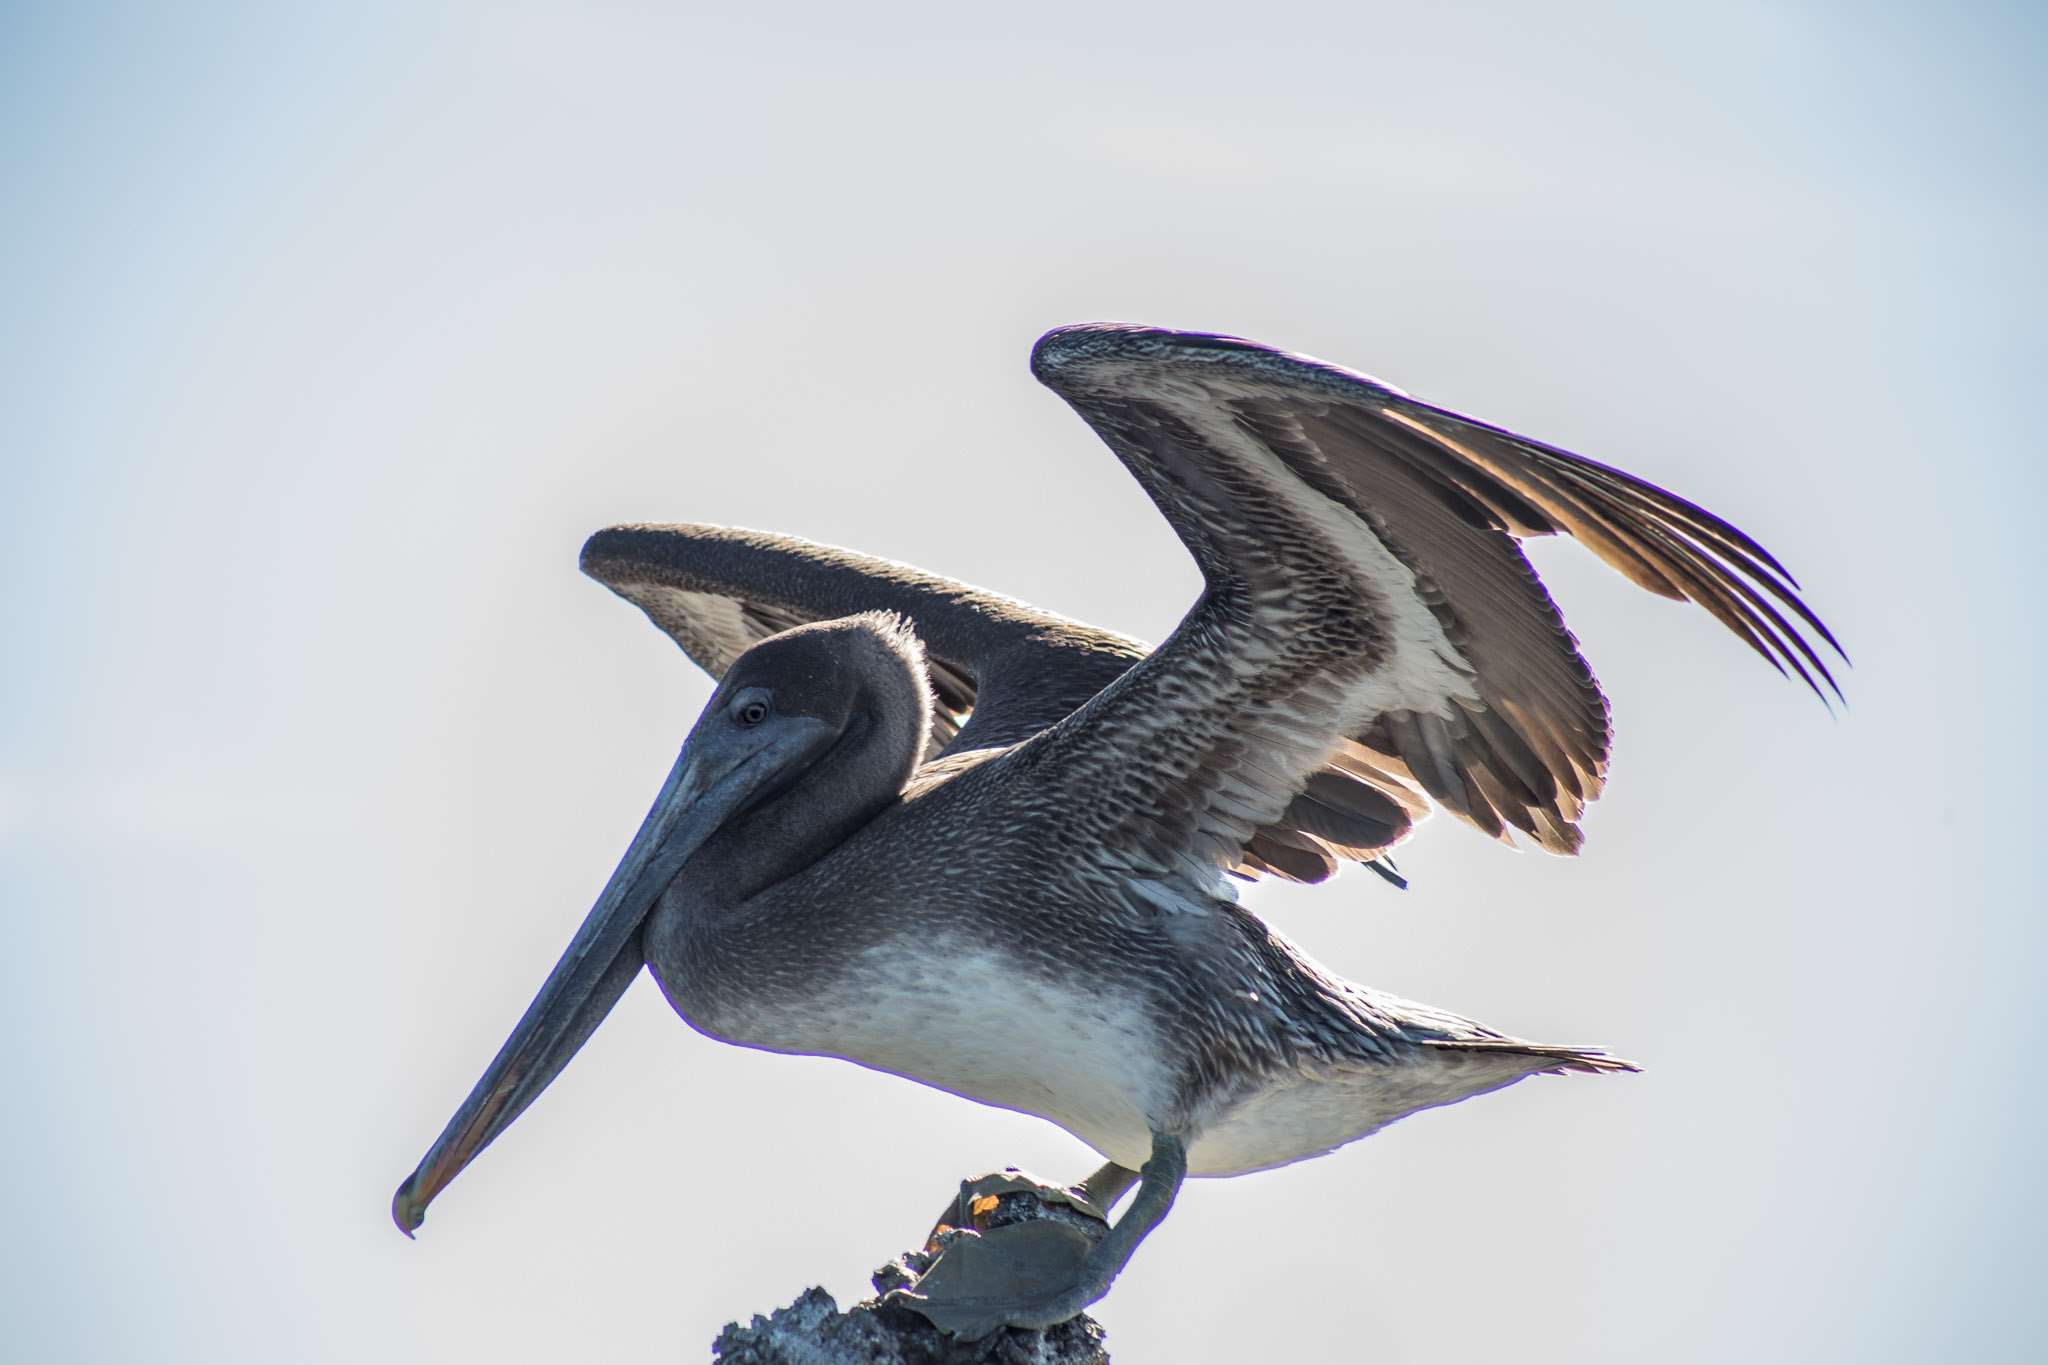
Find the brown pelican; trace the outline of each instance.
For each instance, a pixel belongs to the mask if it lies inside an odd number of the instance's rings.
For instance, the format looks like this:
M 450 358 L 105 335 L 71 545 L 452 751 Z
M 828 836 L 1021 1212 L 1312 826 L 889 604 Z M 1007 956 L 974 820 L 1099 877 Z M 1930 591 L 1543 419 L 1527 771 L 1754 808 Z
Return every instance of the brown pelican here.
M 1131 1206 L 1049 1286 L 901 1299 L 962 1336 L 1060 1322 L 1101 1296 L 1190 1175 L 1231 1176 L 1324 1154 L 1404 1116 L 1546 1073 L 1633 1070 L 1600 1050 L 1536 1044 L 1336 978 L 1236 900 L 1232 878 L 1325 879 L 1345 860 L 1378 859 L 1436 805 L 1492 836 L 1574 853 L 1584 804 L 1600 793 L 1611 740 L 1606 698 L 1516 541 L 1565 532 L 1648 591 L 1698 603 L 1765 658 L 1819 690 L 1835 683 L 1807 632 L 1840 651 L 1772 555 L 1718 516 L 1631 475 L 1423 402 L 1358 373 L 1235 338 L 1119 324 L 1050 331 L 1033 349 L 1032 372 L 1090 423 L 1151 497 L 1201 567 L 1205 591 L 1159 649 L 900 565 L 779 536 L 700 525 L 611 527 L 587 541 L 582 569 L 636 604 L 719 682 L 624 859 L 523 1019 L 392 1204 L 409 1234 L 439 1191 L 538 1096 L 647 965 L 679 1014 L 707 1035 L 762 1050 L 835 1056 L 1061 1125 L 1108 1162 L 1077 1189 L 1108 1207 L 1135 1181 Z

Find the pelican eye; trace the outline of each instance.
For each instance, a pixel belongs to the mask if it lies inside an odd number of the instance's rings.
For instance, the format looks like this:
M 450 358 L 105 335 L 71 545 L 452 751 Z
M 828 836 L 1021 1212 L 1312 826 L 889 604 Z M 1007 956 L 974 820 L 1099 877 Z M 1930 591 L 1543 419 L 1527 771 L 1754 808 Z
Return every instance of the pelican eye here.
M 729 714 L 734 722 L 743 727 L 757 726 L 768 718 L 771 708 L 768 695 L 762 689 L 749 689 L 735 698 L 729 710 Z

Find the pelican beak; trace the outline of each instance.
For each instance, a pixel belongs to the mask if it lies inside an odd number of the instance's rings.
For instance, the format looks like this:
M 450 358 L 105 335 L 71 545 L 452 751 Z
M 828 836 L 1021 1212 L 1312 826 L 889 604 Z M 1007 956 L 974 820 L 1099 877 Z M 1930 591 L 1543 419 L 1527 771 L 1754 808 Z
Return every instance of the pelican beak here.
M 569 946 L 507 1041 L 415 1171 L 399 1187 L 392 1201 L 392 1219 L 409 1238 L 422 1223 L 430 1201 L 543 1091 L 613 1008 L 644 965 L 643 928 L 652 909 L 689 858 L 782 770 L 812 747 L 823 724 L 809 720 L 768 733 L 703 733 L 703 720 L 684 747 L 638 833 Z

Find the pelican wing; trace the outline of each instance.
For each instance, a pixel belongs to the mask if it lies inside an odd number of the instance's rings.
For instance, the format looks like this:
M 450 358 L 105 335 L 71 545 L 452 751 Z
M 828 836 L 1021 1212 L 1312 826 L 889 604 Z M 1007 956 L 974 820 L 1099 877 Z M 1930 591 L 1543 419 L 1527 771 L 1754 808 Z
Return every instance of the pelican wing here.
M 582 550 L 582 570 L 639 607 L 715 680 L 752 644 L 797 625 L 874 610 L 890 610 L 910 620 L 924 642 L 934 710 L 933 756 L 1012 746 L 1055 724 L 1083 705 L 1150 652 L 1144 643 L 901 564 L 788 536 L 708 525 L 621 525 L 595 533 Z M 1371 861 L 1403 836 L 1428 807 L 1407 779 L 1362 752 L 1334 756 L 1327 770 L 1313 774 L 1265 826 L 1242 841 L 1233 871 L 1313 882 L 1331 876 L 1342 858 Z
M 1611 744 L 1607 701 L 1516 538 L 1569 533 L 1646 590 L 1700 603 L 1745 643 L 1816 689 L 1834 682 L 1808 634 L 1835 645 L 1777 561 L 1741 531 L 1693 504 L 1627 474 L 1420 401 L 1366 376 L 1235 338 L 1099 323 L 1055 330 L 1037 344 L 1032 371 L 1087 420 L 1151 496 L 1199 563 L 1207 589 L 1165 645 L 1040 741 L 1039 771 L 1062 784 L 1162 869 L 1229 866 L 1247 832 L 1268 823 L 1324 765 L 1363 753 L 1381 767 L 1409 775 L 1439 804 L 1496 838 L 1518 830 L 1551 852 L 1575 852 L 1583 806 L 1602 789 Z

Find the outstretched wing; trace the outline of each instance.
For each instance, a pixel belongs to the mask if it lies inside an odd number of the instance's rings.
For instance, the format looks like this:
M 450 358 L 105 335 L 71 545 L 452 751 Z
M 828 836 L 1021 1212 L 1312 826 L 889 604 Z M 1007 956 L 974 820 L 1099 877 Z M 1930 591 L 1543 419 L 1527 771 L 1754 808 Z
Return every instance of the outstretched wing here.
M 911 620 L 926 647 L 935 719 L 932 756 L 1009 746 L 1043 731 L 1085 704 L 1150 651 L 1143 643 L 904 565 L 787 536 L 707 525 L 621 525 L 593 534 L 582 550 L 582 570 L 635 604 L 713 678 L 720 678 L 738 655 L 761 639 L 798 625 L 873 610 L 891 610 Z M 1333 755 L 1328 770 L 1316 772 L 1259 828 L 1248 832 L 1228 865 L 1242 873 L 1317 882 L 1333 874 L 1342 858 L 1370 861 L 1404 837 L 1428 807 L 1411 784 L 1362 752 Z
M 1245 832 L 1270 820 L 1335 753 L 1365 752 L 1409 775 L 1438 803 L 1496 838 L 1517 829 L 1554 853 L 1577 850 L 1582 809 L 1602 788 L 1611 743 L 1607 703 L 1574 640 L 1517 544 L 1517 536 L 1569 533 L 1646 590 L 1699 603 L 1767 659 L 1819 688 L 1834 682 L 1807 633 L 1835 646 L 1778 562 L 1740 530 L 1679 497 L 1619 471 L 1422 402 L 1355 372 L 1228 337 L 1102 323 L 1053 330 L 1034 348 L 1032 371 L 1085 418 L 1144 487 L 1196 559 L 1207 584 L 1202 598 L 1157 651 L 1033 746 L 1036 780 L 1060 784 L 1072 827 L 1135 851 L 1159 872 L 1227 867 Z

